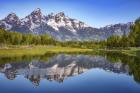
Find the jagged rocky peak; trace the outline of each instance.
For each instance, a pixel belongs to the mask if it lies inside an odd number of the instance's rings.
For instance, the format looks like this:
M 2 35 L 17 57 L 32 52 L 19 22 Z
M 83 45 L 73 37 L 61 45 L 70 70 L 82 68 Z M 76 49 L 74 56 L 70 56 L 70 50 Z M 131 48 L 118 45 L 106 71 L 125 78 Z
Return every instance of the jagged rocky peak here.
M 41 10 L 42 9 L 38 8 L 34 10 L 31 14 L 31 15 L 35 15 L 39 16 L 42 15 Z
M 14 13 L 11 13 L 4 19 L 8 24 L 12 24 L 18 22 L 19 20 L 18 16 Z
M 11 13 L 5 18 L 16 18 L 18 16 L 16 14 L 12 12 L 13 13 Z
M 65 17 L 65 13 L 64 12 L 60 12 L 55 15 L 58 17 Z
M 75 19 L 73 19 L 73 26 L 76 28 L 80 28 L 91 27 L 89 26 L 83 22 Z
M 61 12 L 55 15 L 55 19 L 57 23 L 64 21 L 65 17 L 65 16 L 64 12 Z
M 43 15 L 40 8 L 37 8 L 27 16 L 25 18 L 21 19 L 19 19 L 17 15 L 15 13 L 11 13 L 4 19 L 0 20 L 0 28 L 3 28 L 10 31 L 15 31 L 23 33 L 41 34 L 48 34 L 52 36 L 57 39 L 62 40 L 99 40 L 103 40 L 112 35 L 117 35 L 121 36 L 125 33 L 129 33 L 130 31 L 130 27 L 131 23 L 121 24 L 117 24 L 104 27 L 100 28 L 94 28 L 88 25 L 83 22 L 76 19 L 71 18 L 64 14 L 64 12 L 60 12 L 55 14 L 53 13 L 50 14 L 45 16 Z
M 60 12 L 56 14 L 53 13 L 49 14 L 46 18 L 48 19 L 46 20 L 50 22 L 47 23 L 54 23 L 52 24 L 56 26 L 54 27 L 63 27 L 61 26 L 65 27 L 64 26 L 68 28 L 69 30 L 73 30 L 74 32 L 74 29 L 79 29 L 85 27 L 89 27 L 89 26 L 85 24 L 85 23 L 75 19 L 69 18 L 71 17 L 66 16 L 64 12 Z
M 36 12 L 41 12 L 41 9 L 39 8 L 37 8 L 33 11 Z
M 52 13 L 51 13 L 46 16 L 47 20 L 52 19 L 56 21 L 57 23 L 57 21 L 65 19 L 66 16 L 65 16 L 64 12 L 61 12 L 56 14 Z
M 55 19 L 55 14 L 53 13 L 48 14 L 47 16 L 45 16 L 47 21 L 51 19 Z
M 32 13 L 31 11 L 31 14 L 30 14 L 24 18 L 22 19 L 21 20 L 21 25 L 23 25 L 29 28 L 29 30 L 32 30 L 40 26 L 42 22 L 43 20 L 44 22 L 44 16 L 43 16 L 40 8 L 35 9 Z
M 40 21 L 41 21 L 42 15 L 41 10 L 42 9 L 38 8 L 36 9 L 32 12 L 30 16 L 32 17 L 34 23 L 35 22 L 37 21 L 37 22 Z

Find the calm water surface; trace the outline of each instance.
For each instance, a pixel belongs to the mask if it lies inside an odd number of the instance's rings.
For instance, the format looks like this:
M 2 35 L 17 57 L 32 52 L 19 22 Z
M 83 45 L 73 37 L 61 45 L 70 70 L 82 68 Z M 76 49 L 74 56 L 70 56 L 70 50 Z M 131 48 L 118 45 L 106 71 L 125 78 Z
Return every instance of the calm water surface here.
M 12 57 L 0 57 L 0 93 L 140 93 L 140 58 L 127 56 L 115 53 L 107 53 L 105 54 L 96 55 L 90 54 L 48 54 L 40 56 L 32 56 Z

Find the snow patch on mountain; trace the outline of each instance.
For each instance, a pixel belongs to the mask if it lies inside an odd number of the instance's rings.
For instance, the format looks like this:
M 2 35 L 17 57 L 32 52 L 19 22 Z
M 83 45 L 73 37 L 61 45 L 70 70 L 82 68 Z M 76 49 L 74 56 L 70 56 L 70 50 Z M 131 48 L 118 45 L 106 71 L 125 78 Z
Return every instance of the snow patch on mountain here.
M 49 34 L 55 38 L 59 40 L 103 40 L 112 35 L 117 35 L 121 36 L 124 34 L 128 34 L 130 31 L 130 25 L 132 25 L 132 23 L 120 24 L 111 25 L 104 27 L 100 28 L 96 28 L 89 26 L 83 22 L 76 19 L 71 18 L 67 16 L 62 12 L 56 14 L 52 13 L 48 15 L 44 16 L 42 13 L 40 8 L 38 8 L 34 10 L 34 11 L 24 18 L 20 19 L 19 18 L 15 13 L 11 13 L 6 17 L 4 19 L 0 20 L 0 28 L 3 28 L 10 31 L 15 31 L 23 33 L 41 34 Z

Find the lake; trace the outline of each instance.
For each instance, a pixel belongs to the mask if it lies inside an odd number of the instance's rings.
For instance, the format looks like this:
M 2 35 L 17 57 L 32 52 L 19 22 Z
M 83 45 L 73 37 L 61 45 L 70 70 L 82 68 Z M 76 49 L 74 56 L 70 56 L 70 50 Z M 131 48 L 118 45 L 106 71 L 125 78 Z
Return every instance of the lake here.
M 4 57 L 0 57 L 0 93 L 140 93 L 140 58 L 138 57 L 133 57 L 116 53 L 112 53 L 84 54 L 64 54 L 66 53 L 58 54 L 48 54 L 46 53 L 45 55 L 27 56 Z

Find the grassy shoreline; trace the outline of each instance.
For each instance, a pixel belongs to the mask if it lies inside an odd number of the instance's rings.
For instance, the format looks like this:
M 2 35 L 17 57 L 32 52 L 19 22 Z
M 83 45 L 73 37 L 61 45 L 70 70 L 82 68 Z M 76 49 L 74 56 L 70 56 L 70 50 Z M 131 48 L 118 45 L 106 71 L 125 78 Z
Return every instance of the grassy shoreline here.
M 91 52 L 94 50 L 92 49 L 87 49 L 77 48 L 65 47 L 61 47 L 47 46 L 18 46 L 16 47 L 9 47 L 1 48 L 0 51 L 0 56 L 15 56 L 30 55 L 44 55 L 46 53 L 68 53 L 81 52 L 79 53 L 87 52 Z
M 0 56 L 16 56 L 31 55 L 43 55 L 47 53 L 79 53 L 94 52 L 118 52 L 126 55 L 133 56 L 139 56 L 140 54 L 140 47 L 138 48 L 133 47 L 126 49 L 116 49 L 118 48 L 112 49 L 96 49 L 80 48 L 64 47 L 48 46 L 43 45 L 31 46 L 24 46 L 10 45 L 12 46 L 8 46 L 0 47 Z
M 135 48 L 137 47 L 130 47 L 126 49 L 116 49 L 118 48 L 114 49 L 99 49 L 99 51 L 110 52 L 117 52 L 130 56 L 139 56 L 140 54 L 140 47 Z

